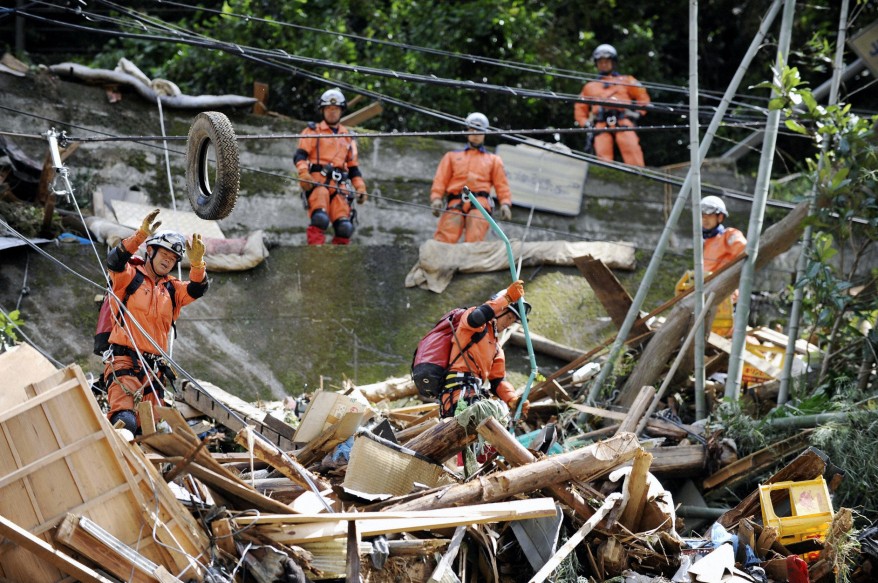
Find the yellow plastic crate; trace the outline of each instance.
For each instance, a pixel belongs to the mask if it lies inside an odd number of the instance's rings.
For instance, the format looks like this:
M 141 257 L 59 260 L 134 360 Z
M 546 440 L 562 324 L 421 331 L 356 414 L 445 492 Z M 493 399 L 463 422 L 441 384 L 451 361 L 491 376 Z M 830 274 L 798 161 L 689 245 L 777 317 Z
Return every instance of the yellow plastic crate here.
M 763 525 L 777 527 L 779 543 L 786 545 L 801 542 L 807 539 L 824 540 L 833 519 L 833 510 L 826 483 L 822 476 L 812 480 L 800 481 L 788 481 L 762 485 L 758 486 L 762 513 Z M 775 510 L 775 505 L 772 501 L 772 493 L 784 491 L 786 497 L 777 501 L 789 500 L 790 515 L 778 516 Z
M 783 369 L 787 350 L 783 347 L 768 345 L 764 345 L 747 342 L 744 348 L 749 352 L 761 358 L 770 362 L 780 369 Z M 744 363 L 742 371 L 742 381 L 746 383 L 757 383 L 772 380 L 771 376 L 748 364 Z

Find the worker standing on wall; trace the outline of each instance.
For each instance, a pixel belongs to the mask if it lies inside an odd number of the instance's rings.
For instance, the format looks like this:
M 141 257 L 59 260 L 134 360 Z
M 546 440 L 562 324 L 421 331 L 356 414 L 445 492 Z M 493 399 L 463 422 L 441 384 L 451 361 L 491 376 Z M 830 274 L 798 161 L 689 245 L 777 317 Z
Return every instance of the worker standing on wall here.
M 614 142 L 618 147 L 624 162 L 629 165 L 644 167 L 644 158 L 637 133 L 633 131 L 623 131 L 601 132 L 600 129 L 635 128 L 637 119 L 646 114 L 645 108 L 614 107 L 606 102 L 615 102 L 645 106 L 649 105 L 650 98 L 645 88 L 632 76 L 619 74 L 616 70 L 618 55 L 616 49 L 608 44 L 602 44 L 594 50 L 592 57 L 600 76 L 597 80 L 586 83 L 579 94 L 585 101 L 577 102 L 574 107 L 575 122 L 581 127 L 590 127 L 596 131 L 588 139 L 599 159 L 614 161 Z M 593 101 L 598 103 L 587 103 Z

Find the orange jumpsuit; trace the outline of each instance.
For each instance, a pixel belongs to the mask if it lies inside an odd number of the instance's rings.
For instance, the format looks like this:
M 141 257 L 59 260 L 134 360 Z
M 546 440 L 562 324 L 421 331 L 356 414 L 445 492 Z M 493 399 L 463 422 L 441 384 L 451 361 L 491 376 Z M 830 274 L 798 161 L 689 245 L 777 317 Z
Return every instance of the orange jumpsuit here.
M 190 281 L 185 282 L 168 275 L 156 281 L 151 280 L 142 266 L 135 266 L 128 263 L 130 257 L 146 239 L 146 235 L 138 230 L 135 234 L 122 241 L 121 248 L 112 249 L 107 261 L 114 294 L 123 299 L 127 287 L 138 270 L 144 273 L 144 281 L 138 289 L 130 295 L 126 304 L 128 315 L 124 318 L 125 326 L 120 325 L 121 319 L 116 319 L 109 340 L 114 354 L 105 366 L 104 377 L 108 388 L 109 418 L 121 410 L 136 411 L 135 401 L 147 401 L 157 406 L 162 404 L 163 390 L 160 382 L 149 383 L 143 366 L 153 365 L 159 357 L 156 349 L 139 328 L 129 321 L 133 317 L 150 337 L 166 351 L 168 344 L 168 337 L 173 323 L 178 317 L 182 307 L 191 303 L 202 296 L 208 286 L 205 267 L 190 268 Z M 146 364 L 136 363 L 132 355 L 134 346 L 145 356 Z M 175 303 L 171 299 L 165 284 L 169 280 L 175 289 Z M 114 314 L 120 308 L 114 304 Z M 163 371 L 159 370 L 159 377 L 163 376 Z
M 617 101 L 621 103 L 646 105 L 650 103 L 650 98 L 645 88 L 632 76 L 612 72 L 584 85 L 580 94 L 582 98 L 600 101 Z M 633 130 L 619 132 L 596 132 L 593 143 L 595 154 L 601 159 L 614 161 L 614 139 L 626 164 L 643 167 L 644 159 L 638 136 Z M 574 117 L 580 127 L 586 127 L 591 119 L 595 129 L 612 127 L 612 116 L 616 119 L 615 126 L 635 128 L 636 124 L 626 113 L 633 110 L 622 108 L 616 108 L 601 104 L 590 105 L 589 103 L 577 102 L 574 107 Z M 638 110 L 639 115 L 644 115 L 647 110 Z
M 474 242 L 483 241 L 490 226 L 471 202 L 462 203 L 461 192 L 464 186 L 468 186 L 471 191 L 479 197 L 479 201 L 488 211 L 492 211 L 490 192 L 493 186 L 500 204 L 511 204 L 511 192 L 502 159 L 498 156 L 488 152 L 484 147 L 474 148 L 468 146 L 464 149 L 448 152 L 443 157 L 435 174 L 430 193 L 431 200 L 441 199 L 447 196 L 446 210 L 440 217 L 434 237 L 436 240 L 448 243 L 457 243 L 463 233 L 466 242 Z
M 486 386 L 490 388 L 499 398 L 508 404 L 516 397 L 515 388 L 505 379 L 506 373 L 504 351 L 498 344 L 495 322 L 493 318 L 482 326 L 474 327 L 470 326 L 467 321 L 470 314 L 481 307 L 471 307 L 462 314 L 452 342 L 449 372 L 446 378 L 446 388 L 440 398 L 440 409 L 443 417 L 451 417 L 462 392 L 469 403 L 486 396 Z M 494 318 L 501 314 L 509 304 L 504 295 L 483 304 L 493 310 Z M 484 335 L 471 346 L 461 356 L 461 349 L 468 346 L 474 335 L 481 334 L 484 330 Z
M 725 228 L 720 224 L 716 229 L 717 233 L 705 239 L 703 245 L 703 267 L 705 275 L 716 271 L 732 261 L 746 250 L 746 239 L 740 230 L 733 228 Z M 712 327 L 713 331 L 723 336 L 729 336 L 733 330 L 734 305 L 739 297 L 739 292 L 736 288 L 729 297 L 717 304 L 715 316 Z
M 324 231 L 328 225 L 315 225 L 314 212 L 321 211 L 328 214 L 329 221 L 339 230 L 339 221 L 353 222 L 352 209 L 347 197 L 353 194 L 345 183 L 349 179 L 352 186 L 359 192 L 365 192 L 366 186 L 358 166 L 358 153 L 355 138 L 346 127 L 340 124 L 334 130 L 324 120 L 317 124 L 309 124 L 302 134 L 293 160 L 300 177 L 309 175 L 312 182 L 301 182 L 300 185 L 307 196 L 309 216 L 313 221 L 307 232 L 309 244 L 322 244 L 325 240 Z M 320 172 L 330 165 L 342 173 L 342 180 L 336 182 L 331 175 L 325 176 Z M 350 236 L 345 237 L 336 232 L 332 243 L 345 244 L 349 242 Z M 333 134 L 346 136 L 339 138 L 318 138 L 312 136 Z M 349 223 L 345 226 L 346 234 L 352 234 L 353 228 Z

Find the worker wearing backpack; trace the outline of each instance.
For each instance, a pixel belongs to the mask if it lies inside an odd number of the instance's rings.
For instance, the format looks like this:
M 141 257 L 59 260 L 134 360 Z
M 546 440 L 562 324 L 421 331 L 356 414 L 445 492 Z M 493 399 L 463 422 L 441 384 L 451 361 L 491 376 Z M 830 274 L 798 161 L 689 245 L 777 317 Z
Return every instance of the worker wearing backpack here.
M 104 381 L 108 389 L 109 419 L 112 424 L 122 420 L 125 428 L 135 433 L 140 424 L 136 413 L 137 405 L 143 400 L 159 406 L 164 396 L 163 381 L 174 376 L 156 345 L 167 351 L 170 331 L 182 308 L 204 295 L 208 287 L 204 258 L 204 245 L 200 235 L 194 233 L 190 244 L 183 235 L 168 231 L 156 232 L 161 222 L 154 222 L 160 212 L 157 208 L 143 220 L 141 227 L 109 252 L 106 263 L 109 270 L 113 293 L 118 298 L 128 297 L 124 310 L 114 301 L 114 310 L 118 310 L 109 339 L 110 346 L 105 355 Z M 190 281 L 181 281 L 169 275 L 183 256 L 184 248 L 190 261 Z M 138 265 L 128 262 L 143 242 L 146 246 L 145 263 Z M 143 282 L 133 293 L 127 294 L 128 285 L 136 278 L 142 278 Z
M 513 323 L 521 320 L 517 303 L 524 295 L 523 283 L 520 279 L 491 297 L 485 304 L 467 309 L 461 316 L 458 327 L 453 331 L 450 364 L 440 396 L 440 416 L 453 417 L 461 397 L 468 404 L 490 396 L 496 396 L 506 403 L 511 410 L 517 408 L 519 397 L 512 385 L 506 379 L 505 355 L 498 343 L 498 335 Z M 526 400 L 522 407 L 522 414 L 526 416 L 529 404 Z M 526 313 L 530 312 L 530 304 L 524 302 Z

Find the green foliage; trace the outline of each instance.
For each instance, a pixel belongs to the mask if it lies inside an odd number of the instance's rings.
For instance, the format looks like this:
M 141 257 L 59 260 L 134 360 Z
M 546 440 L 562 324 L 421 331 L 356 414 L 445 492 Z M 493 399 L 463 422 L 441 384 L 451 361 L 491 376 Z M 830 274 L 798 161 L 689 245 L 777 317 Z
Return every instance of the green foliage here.
M 23 320 L 21 319 L 19 310 L 9 311 L 8 318 L 0 311 L 0 352 L 4 351 L 9 347 L 15 344 L 18 340 L 15 329 L 23 325 Z

